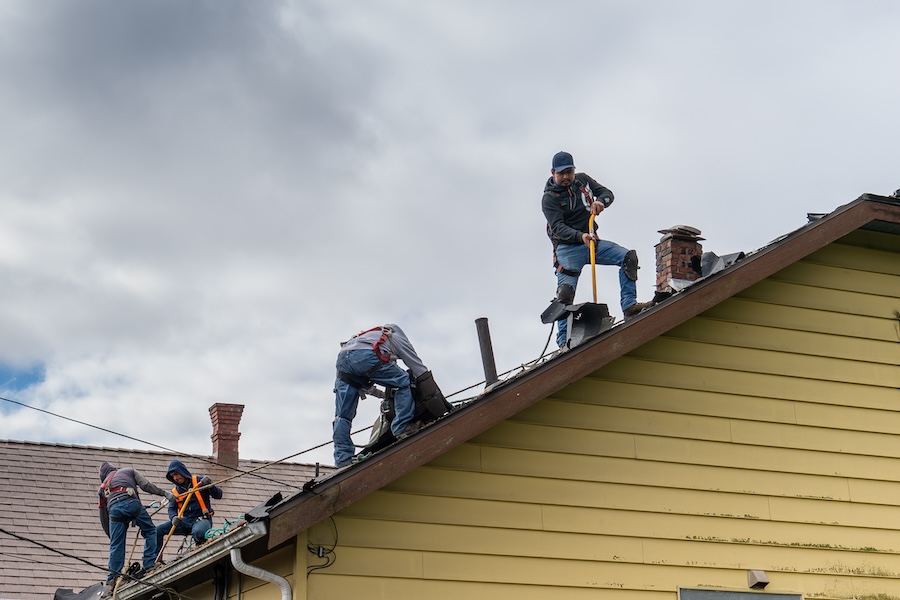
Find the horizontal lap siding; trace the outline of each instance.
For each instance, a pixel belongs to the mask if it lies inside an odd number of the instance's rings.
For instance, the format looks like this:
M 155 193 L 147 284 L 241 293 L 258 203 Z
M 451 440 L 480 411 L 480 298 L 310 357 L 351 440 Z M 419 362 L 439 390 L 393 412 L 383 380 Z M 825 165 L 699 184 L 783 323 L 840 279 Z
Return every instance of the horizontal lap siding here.
M 339 513 L 334 520 L 340 534 L 336 564 L 309 577 L 310 597 L 548 598 L 606 598 L 643 600 L 673 598 L 678 586 L 746 589 L 747 569 L 764 569 L 772 582 L 768 587 L 827 599 L 882 594 L 900 598 L 900 390 L 900 348 L 897 320 L 900 262 L 882 237 L 877 250 L 865 248 L 865 233 L 822 250 L 597 371 Z M 312 528 L 309 539 L 334 537 L 330 522 Z

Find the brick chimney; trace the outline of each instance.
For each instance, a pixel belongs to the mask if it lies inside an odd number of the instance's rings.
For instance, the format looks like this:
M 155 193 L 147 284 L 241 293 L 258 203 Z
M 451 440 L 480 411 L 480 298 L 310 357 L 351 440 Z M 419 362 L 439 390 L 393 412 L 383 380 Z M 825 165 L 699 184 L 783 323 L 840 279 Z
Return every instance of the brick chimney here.
M 700 277 L 699 268 L 699 263 L 702 253 L 700 230 L 689 226 L 677 225 L 667 229 L 658 231 L 664 235 L 655 247 L 656 251 L 656 260 L 657 276 L 656 280 L 657 290 L 666 292 L 673 291 L 669 279 L 695 281 Z
M 234 469 L 238 467 L 239 454 L 238 443 L 240 436 L 239 427 L 244 405 L 217 403 L 208 408 L 214 430 L 211 436 L 213 444 L 213 458 L 218 463 Z

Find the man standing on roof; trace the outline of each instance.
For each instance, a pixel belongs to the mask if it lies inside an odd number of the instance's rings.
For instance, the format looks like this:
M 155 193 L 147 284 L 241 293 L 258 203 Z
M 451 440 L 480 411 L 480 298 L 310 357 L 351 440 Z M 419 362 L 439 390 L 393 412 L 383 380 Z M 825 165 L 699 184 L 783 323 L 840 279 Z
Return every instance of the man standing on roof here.
M 636 252 L 625 248 L 611 241 L 599 239 L 596 234 L 596 222 L 593 231 L 589 231 L 590 216 L 599 214 L 613 203 L 614 195 L 610 190 L 584 173 L 576 173 L 572 155 L 562 151 L 555 154 L 552 159 L 551 176 L 546 183 L 542 199 L 542 210 L 547 222 L 547 232 L 553 245 L 553 258 L 558 280 L 557 297 L 565 304 L 572 304 L 580 273 L 584 266 L 591 263 L 590 244 L 594 240 L 596 264 L 620 266 L 620 304 L 626 319 L 655 304 L 651 302 L 638 303 L 636 291 L 638 260 Z M 567 320 L 559 320 L 558 325 L 557 344 L 562 347 L 567 338 Z
M 135 522 L 145 540 L 142 564 L 142 570 L 132 576 L 139 579 L 155 564 L 157 548 L 156 530 L 150 516 L 141 502 L 137 489 L 139 487 L 151 494 L 166 497 L 169 502 L 174 502 L 175 498 L 172 493 L 165 491 L 149 481 L 133 468 L 118 468 L 105 461 L 100 465 L 99 474 L 101 484 L 98 491 L 101 510 L 101 522 L 105 516 L 108 520 L 108 533 L 110 540 L 107 581 L 110 585 L 119 575 L 124 565 L 125 555 L 125 544 L 129 522 Z
M 394 396 L 395 415 L 391 424 L 391 431 L 398 440 L 409 436 L 419 428 L 412 423 L 415 407 L 410 385 L 410 373 L 417 381 L 430 372 L 418 356 L 409 339 L 397 324 L 387 324 L 360 333 L 343 343 L 336 362 L 338 374 L 335 383 L 335 417 L 333 428 L 334 460 L 337 467 L 349 465 L 354 454 L 354 446 L 350 436 L 352 421 L 356 414 L 361 390 L 373 383 L 397 389 Z M 408 368 L 409 374 L 395 363 L 399 357 Z
M 179 459 L 171 460 L 168 468 L 166 478 L 175 485 L 172 491 L 176 500 L 168 505 L 168 521 L 159 525 L 156 530 L 157 547 L 162 548 L 167 536 L 174 526 L 173 534 L 184 535 L 192 535 L 195 545 L 200 546 L 206 541 L 205 534 L 212 526 L 212 511 L 211 499 L 220 499 L 224 496 L 221 488 L 213 485 L 209 476 L 193 476 Z M 185 500 L 188 505 L 182 509 Z

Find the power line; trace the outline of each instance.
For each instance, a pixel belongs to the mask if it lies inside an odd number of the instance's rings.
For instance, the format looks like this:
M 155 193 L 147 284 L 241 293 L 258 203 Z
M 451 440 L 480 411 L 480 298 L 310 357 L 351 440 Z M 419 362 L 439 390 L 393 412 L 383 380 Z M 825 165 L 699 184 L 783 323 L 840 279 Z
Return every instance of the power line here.
M 234 468 L 205 457 L 182 452 L 138 438 L 89 423 L 26 404 L 25 403 L 0 396 L 0 400 L 14 404 L 53 416 L 58 418 L 128 439 L 153 447 L 157 448 L 181 457 L 188 457 L 200 460 L 210 464 L 228 468 Z M 302 486 L 280 481 L 255 473 L 256 469 L 249 471 L 244 471 L 243 469 L 235 468 L 233 469 L 245 474 L 252 474 L 256 477 L 274 483 L 302 490 Z M 276 463 L 269 463 L 263 466 L 270 466 Z
M 57 562 L 46 561 L 37 559 L 29 555 L 28 556 L 4 552 L 0 552 L 0 556 L 7 556 L 12 562 L 33 563 L 51 565 L 57 568 L 61 568 L 66 570 L 82 572 L 86 571 L 86 569 L 75 565 L 61 565 Z
M 12 532 L 0 527 L 0 533 L 3 533 L 21 541 L 27 542 L 59 555 L 78 561 L 98 570 L 105 572 L 109 572 L 109 568 L 97 565 L 87 560 L 77 556 L 52 547 L 43 543 Z M 127 578 L 138 583 L 155 588 L 166 594 L 170 597 L 173 595 L 179 598 L 190 599 L 169 588 L 136 579 L 122 572 L 117 572 L 116 576 Z

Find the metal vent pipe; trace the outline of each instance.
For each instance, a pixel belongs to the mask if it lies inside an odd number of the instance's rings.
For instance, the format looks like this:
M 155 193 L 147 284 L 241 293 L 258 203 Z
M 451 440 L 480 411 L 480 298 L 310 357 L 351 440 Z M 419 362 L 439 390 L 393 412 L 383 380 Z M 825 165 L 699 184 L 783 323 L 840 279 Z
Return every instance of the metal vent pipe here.
M 482 317 L 475 320 L 485 377 L 485 386 L 488 387 L 497 382 L 498 378 L 487 317 Z

